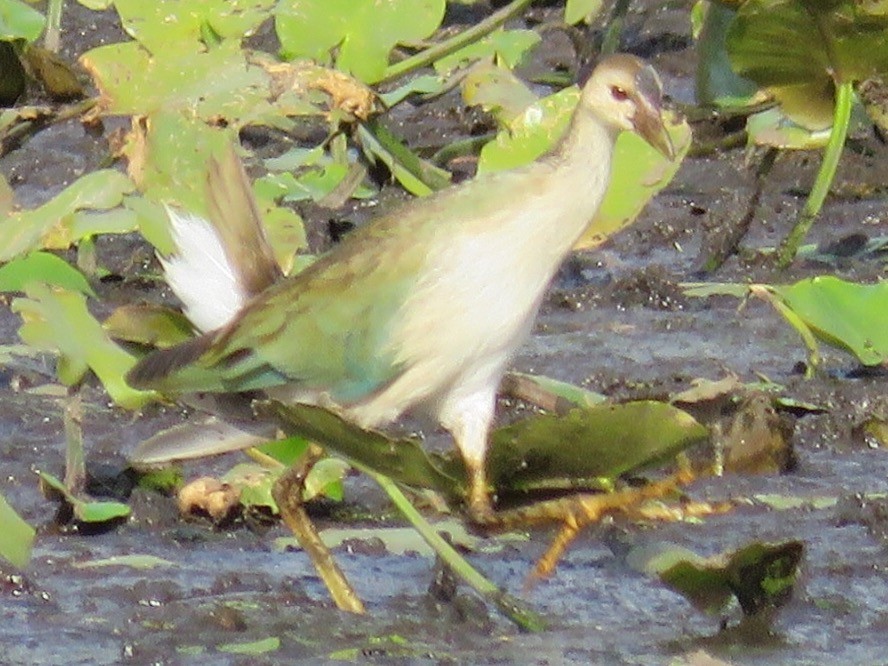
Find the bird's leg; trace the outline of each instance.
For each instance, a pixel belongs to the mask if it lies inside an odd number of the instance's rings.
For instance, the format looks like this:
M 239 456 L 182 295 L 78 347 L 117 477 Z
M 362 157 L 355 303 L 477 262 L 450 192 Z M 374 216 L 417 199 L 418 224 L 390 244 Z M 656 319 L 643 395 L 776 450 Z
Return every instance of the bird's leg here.
M 463 458 L 467 469 L 469 486 L 467 496 L 468 512 L 471 519 L 478 524 L 488 524 L 495 521 L 494 512 L 490 498 L 485 464 L 489 430 L 493 419 L 495 400 L 495 392 L 486 390 L 453 400 L 448 400 L 440 414 L 440 421 L 451 434 Z

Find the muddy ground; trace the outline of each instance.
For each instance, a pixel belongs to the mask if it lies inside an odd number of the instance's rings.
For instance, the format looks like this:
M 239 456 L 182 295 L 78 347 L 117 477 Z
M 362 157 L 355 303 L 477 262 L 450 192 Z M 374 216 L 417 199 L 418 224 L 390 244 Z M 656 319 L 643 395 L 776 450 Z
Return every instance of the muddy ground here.
M 810 381 L 799 373 L 806 354 L 798 337 L 767 304 L 752 301 L 742 310 L 735 299 L 685 299 L 677 283 L 697 279 L 702 256 L 740 216 L 754 185 L 741 150 L 686 160 L 674 182 L 646 210 L 638 222 L 597 252 L 574 257 L 557 278 L 531 340 L 515 360 L 514 368 L 577 383 L 618 398 L 663 396 L 699 377 L 718 379 L 730 373 L 751 382 L 761 374 L 785 386 L 785 395 L 825 406 L 826 412 L 790 418 L 798 466 L 789 474 L 714 478 L 697 482 L 688 490 L 693 499 L 733 499 L 775 494 L 812 500 L 796 509 L 776 512 L 756 502 L 698 523 L 640 525 L 621 522 L 584 531 L 549 579 L 525 590 L 525 578 L 555 533 L 549 528 L 533 529 L 522 540 L 490 538 L 468 555 L 474 566 L 550 620 L 548 631 L 525 635 L 463 588 L 444 600 L 427 592 L 434 575 L 434 560 L 417 554 L 398 554 L 376 541 L 352 541 L 335 555 L 368 607 L 367 616 L 355 617 L 336 611 L 305 554 L 273 548 L 286 529 L 241 522 L 222 528 L 180 518 L 171 499 L 141 490 L 132 494 L 133 519 L 97 535 L 55 525 L 55 508 L 38 494 L 34 470 L 62 473 L 64 453 L 60 400 L 27 391 L 52 379 L 51 362 L 0 369 L 0 451 L 4 495 L 39 532 L 32 564 L 21 574 L 4 567 L 0 581 L 0 664 L 215 663 L 313 663 L 340 658 L 382 663 L 665 664 L 700 649 L 735 664 L 888 664 L 888 600 L 886 531 L 888 455 L 859 434 L 867 418 L 888 416 L 888 376 L 859 372 L 851 356 L 825 348 L 824 370 Z M 684 599 L 626 565 L 626 547 L 667 540 L 709 555 L 755 540 L 803 540 L 805 553 L 797 592 L 771 623 L 737 626 L 737 613 L 729 616 L 729 630 L 720 631 L 720 619 L 700 615 Z M 888 225 L 888 146 L 863 131 L 844 154 L 836 184 L 809 240 L 829 244 L 853 234 L 884 235 Z M 0 166 L 23 206 L 36 206 L 102 160 L 106 142 L 71 122 L 47 128 L 1 159 Z M 694 58 L 685 8 L 631 12 L 622 46 L 654 61 L 674 99 L 691 102 Z M 114 476 L 137 441 L 183 418 L 179 409 L 155 407 L 138 416 L 109 406 L 99 387 L 87 387 L 84 426 L 90 468 Z M 743 246 L 774 246 L 789 229 L 820 160 L 813 152 L 780 156 Z M 801 261 L 782 274 L 750 253 L 740 253 L 707 280 L 790 282 L 805 276 L 834 272 L 849 279 L 870 280 L 885 276 L 884 257 L 846 258 L 837 268 Z M 118 35 L 112 19 L 71 6 L 65 17 L 77 23 L 64 37 L 71 54 Z M 101 259 L 125 273 L 151 254 L 132 237 L 103 242 Z M 150 569 L 83 566 L 94 560 L 127 554 L 155 555 L 167 563 Z M 378 511 L 385 501 L 368 483 L 357 480 L 348 488 L 351 505 Z M 148 297 L 143 282 L 102 286 L 109 304 Z M 256 656 L 238 655 L 237 645 L 277 637 L 278 649 Z M 16 343 L 17 317 L 0 311 L 0 343 Z M 188 465 L 187 475 L 225 471 L 235 457 Z M 316 245 L 325 241 L 327 220 L 306 208 Z M 414 127 L 433 127 L 437 117 L 420 108 Z M 319 527 L 343 527 L 320 510 Z

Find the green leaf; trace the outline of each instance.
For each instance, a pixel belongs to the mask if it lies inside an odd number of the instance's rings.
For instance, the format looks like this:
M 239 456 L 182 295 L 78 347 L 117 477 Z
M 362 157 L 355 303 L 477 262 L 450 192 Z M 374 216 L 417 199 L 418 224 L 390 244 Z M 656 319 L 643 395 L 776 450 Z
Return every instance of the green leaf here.
M 25 567 L 30 559 L 35 534 L 35 530 L 20 517 L 8 503 L 4 497 L 0 494 L 0 557 L 19 568 Z
M 176 45 L 189 42 L 197 44 L 207 36 L 208 29 L 220 39 L 234 37 L 233 42 L 238 43 L 240 38 L 255 30 L 267 16 L 275 0 L 202 0 L 196 3 L 182 2 L 175 0 L 155 0 L 148 2 L 137 0 L 115 0 L 114 5 L 120 17 L 123 28 L 131 36 L 149 53 L 160 57 Z
M 803 542 L 786 541 L 779 543 L 753 542 L 739 549 L 708 558 L 702 557 L 684 548 L 668 544 L 658 544 L 630 552 L 628 560 L 631 566 L 646 573 L 657 576 L 665 583 L 684 596 L 699 610 L 709 613 L 720 612 L 732 596 L 736 597 L 745 615 L 751 616 L 767 608 L 779 607 L 789 598 L 798 574 L 798 569 L 804 550 Z
M 566 480 L 593 480 L 599 478 L 614 478 L 624 473 L 662 462 L 688 447 L 707 438 L 709 431 L 686 412 L 665 403 L 652 400 L 571 409 L 566 415 L 539 414 L 493 431 L 487 465 L 489 475 L 497 489 L 527 490 L 539 488 L 563 486 Z
M 885 322 L 888 311 L 888 282 L 866 285 L 847 282 L 833 276 L 819 276 L 790 285 L 770 287 L 779 296 L 790 310 L 798 316 L 817 338 L 831 345 L 850 351 L 862 364 L 872 366 L 886 363 L 888 359 L 888 327 Z
M 444 16 L 445 0 L 300 0 L 290 3 L 280 3 L 276 12 L 275 27 L 286 59 L 309 58 L 322 63 L 330 63 L 332 51 L 336 51 L 336 67 L 367 83 L 373 83 L 381 79 L 388 64 L 389 52 L 400 42 L 414 42 L 428 38 L 439 26 Z
M 844 82 L 858 82 L 871 77 L 888 77 L 888 12 L 868 13 L 858 3 L 847 0 L 816 1 L 790 0 L 748 0 L 741 4 L 727 35 L 727 46 L 731 61 L 737 73 L 768 89 L 780 102 L 784 111 L 797 123 L 812 129 L 828 128 L 832 122 L 835 85 Z
M 70 505 L 77 520 L 86 523 L 102 523 L 128 517 L 132 511 L 129 506 L 120 502 L 107 501 L 85 500 L 75 496 L 68 489 L 59 479 L 48 473 L 40 471 L 38 475 L 44 487 L 49 494 L 55 494 L 63 501 Z
M 508 30 L 499 29 L 480 40 L 472 43 L 445 57 L 438 60 L 434 63 L 435 70 L 440 74 L 445 75 L 471 62 L 484 59 L 494 59 L 505 68 L 509 70 L 514 69 L 524 58 L 530 50 L 540 43 L 541 38 L 537 32 L 530 30 Z
M 290 437 L 284 439 L 274 440 L 256 448 L 262 453 L 276 460 L 286 467 L 291 466 L 304 455 L 310 445 L 309 441 L 300 437 Z
M 102 324 L 103 328 L 112 339 L 140 344 L 160 348 L 170 347 L 185 341 L 193 336 L 193 326 L 181 312 L 155 304 L 131 304 L 118 307 Z
M 19 335 L 23 341 L 42 350 L 55 352 L 60 355 L 58 371 L 61 382 L 71 385 L 79 381 L 88 368 L 94 371 L 115 403 L 125 407 L 136 408 L 154 398 L 154 393 L 134 390 L 125 383 L 124 376 L 134 363 L 133 357 L 111 341 L 99 323 L 87 310 L 85 296 L 79 293 L 55 289 L 39 283 L 32 283 L 26 290 L 28 298 L 19 298 L 12 302 L 12 310 L 20 314 L 23 320 Z
M 15 257 L 37 249 L 65 249 L 81 238 L 78 234 L 82 221 L 77 214 L 84 210 L 107 210 L 122 204 L 124 195 L 134 191 L 133 183 L 124 175 L 117 171 L 105 169 L 93 172 L 82 177 L 69 186 L 53 199 L 37 209 L 13 213 L 0 223 L 0 262 L 5 262 Z M 89 225 L 84 231 L 91 233 Z
M 42 14 L 19 0 L 0 0 L 0 41 L 10 41 L 22 39 L 28 42 L 34 42 L 43 31 L 45 20 Z
M 313 466 L 306 478 L 303 499 L 307 501 L 315 497 L 321 496 L 337 501 L 341 501 L 343 497 L 342 481 L 350 469 L 348 463 L 341 459 L 328 457 L 320 460 Z
M 268 637 L 268 638 L 247 642 L 220 644 L 216 649 L 220 652 L 234 654 L 257 655 L 275 651 L 280 648 L 280 638 L 276 637 Z
M 536 95 L 508 69 L 489 63 L 479 63 L 467 73 L 462 83 L 463 100 L 469 105 L 476 105 L 493 114 L 501 125 L 507 127 L 512 120 L 537 100 Z
M 403 187 L 416 196 L 423 196 L 449 185 L 450 173 L 421 159 L 400 142 L 392 133 L 379 123 L 372 122 L 359 125 L 358 132 L 363 150 L 371 160 L 378 160 L 384 163 Z
M 497 430 L 492 434 L 488 462 L 489 475 L 500 494 L 548 487 L 563 488 L 566 480 L 587 482 L 587 487 L 598 487 L 597 477 L 611 477 L 660 461 L 705 438 L 709 432 L 685 412 L 664 403 L 641 402 L 573 409 L 566 416 L 538 415 Z M 304 405 L 286 405 L 271 402 L 260 406 L 260 410 L 279 418 L 285 431 L 319 443 L 330 451 L 387 476 L 404 485 L 436 489 L 453 497 L 460 496 L 465 485 L 465 470 L 461 459 L 453 453 L 447 456 L 425 452 L 416 439 L 393 440 L 378 432 L 364 430 L 319 407 Z
M 747 120 L 747 130 L 750 141 L 758 145 L 770 146 L 783 149 L 792 149 L 809 150 L 823 148 L 829 141 L 831 130 L 811 130 L 795 123 L 783 113 L 780 108 L 775 107 L 762 112 L 750 115 Z
M 696 97 L 699 103 L 732 106 L 741 106 L 751 103 L 759 88 L 755 83 L 736 74 L 731 66 L 725 41 L 727 33 L 736 15 L 735 9 L 713 2 L 706 2 L 705 7 L 705 16 L 697 44 Z
M 33 252 L 25 256 L 14 259 L 0 267 L 0 291 L 24 292 L 29 284 L 33 282 L 40 282 L 51 285 L 82 293 L 91 297 L 97 297 L 82 273 L 59 257 L 45 252 Z
M 589 22 L 599 15 L 604 5 L 603 0 L 567 0 L 564 12 L 564 22 L 569 25 L 573 25 L 582 21 Z
M 247 64 L 238 40 L 228 40 L 209 51 L 196 41 L 177 43 L 167 36 L 168 43 L 156 53 L 149 52 L 137 42 L 114 43 L 92 49 L 81 57 L 81 62 L 91 73 L 101 92 L 104 109 L 107 113 L 122 115 L 147 115 L 156 112 L 182 111 L 187 117 L 217 122 L 220 118 L 236 124 L 246 118 L 271 111 L 268 74 L 260 67 Z M 184 152 L 180 143 L 178 152 Z

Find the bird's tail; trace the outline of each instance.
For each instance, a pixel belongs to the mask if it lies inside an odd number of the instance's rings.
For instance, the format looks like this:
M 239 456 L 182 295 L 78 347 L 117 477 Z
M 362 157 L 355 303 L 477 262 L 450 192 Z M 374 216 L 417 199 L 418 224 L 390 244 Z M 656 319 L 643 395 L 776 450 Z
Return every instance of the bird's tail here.
M 249 180 L 232 146 L 223 154 L 210 160 L 206 186 L 209 220 L 167 207 L 175 249 L 171 256 L 161 258 L 167 283 L 182 302 L 186 316 L 202 332 L 214 330 L 228 324 L 251 297 L 262 291 L 281 277 L 281 271 L 274 258 L 252 192 Z
M 210 370 L 198 363 L 200 359 L 210 348 L 215 336 L 211 334 L 203 334 L 168 349 L 156 350 L 142 359 L 127 373 L 125 378 L 128 384 L 134 388 L 147 390 L 151 389 L 163 392 L 183 393 L 192 392 L 217 392 L 224 391 L 225 387 L 219 374 Z

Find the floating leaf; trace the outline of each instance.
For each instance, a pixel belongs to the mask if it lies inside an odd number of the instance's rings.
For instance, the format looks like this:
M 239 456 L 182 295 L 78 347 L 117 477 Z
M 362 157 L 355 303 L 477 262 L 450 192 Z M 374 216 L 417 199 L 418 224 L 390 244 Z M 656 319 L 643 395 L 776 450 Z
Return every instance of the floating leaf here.
M 570 26 L 581 21 L 590 22 L 599 15 L 604 5 L 603 0 L 567 0 L 564 13 L 564 22 Z
M 668 404 L 652 401 L 640 401 L 627 403 L 576 408 L 564 415 L 536 415 L 497 430 L 492 434 L 488 463 L 489 475 L 497 488 L 520 490 L 560 486 L 567 480 L 614 478 L 626 472 L 664 461 L 694 443 L 702 441 L 708 436 L 708 430 L 685 412 Z
M 598 487 L 598 477 L 615 477 L 627 471 L 658 462 L 707 437 L 708 431 L 685 412 L 664 403 L 640 402 L 575 409 L 563 416 L 536 415 L 492 433 L 488 462 L 489 475 L 499 494 L 545 488 L 562 488 L 580 481 L 588 487 Z M 424 451 L 416 439 L 391 440 L 379 432 L 363 430 L 328 411 L 315 406 L 266 403 L 259 409 L 278 416 L 286 432 L 302 436 L 342 456 L 409 486 L 436 489 L 451 496 L 461 496 L 465 483 L 465 471 L 461 459 L 453 455 L 443 456 Z
M 433 64 L 437 73 L 446 75 L 456 69 L 474 61 L 485 59 L 495 60 L 497 64 L 508 70 L 514 69 L 523 60 L 530 50 L 540 43 L 541 39 L 538 33 L 532 30 L 506 30 L 500 29 L 479 40 L 475 41 L 453 53 L 438 60 Z
M 96 296 L 83 274 L 59 257 L 45 252 L 33 252 L 25 256 L 14 259 L 0 267 L 0 291 L 15 292 L 24 292 L 29 284 L 33 282 L 40 282 L 70 290 L 79 292 L 92 297 Z
M 30 558 L 33 543 L 35 536 L 35 530 L 22 519 L 8 503 L 4 497 L 0 494 L 0 557 L 17 567 L 22 568 L 26 566 Z
M 537 97 L 529 88 L 508 69 L 489 63 L 480 63 L 468 72 L 462 83 L 463 99 L 467 105 L 475 105 L 494 115 L 499 123 L 505 126 L 525 109 L 537 101 Z
M 137 0 L 114 0 L 114 6 L 120 17 L 122 26 L 127 33 L 140 43 L 140 47 L 153 55 L 161 57 L 177 44 L 206 41 L 208 30 L 214 35 L 216 41 L 230 37 L 239 38 L 230 41 L 238 43 L 240 38 L 258 28 L 259 24 L 268 17 L 268 11 L 274 4 L 274 0 L 202 0 L 198 3 L 183 3 L 176 0 L 158 0 L 148 3 Z
M 280 648 L 280 638 L 276 637 L 268 637 L 268 638 L 247 642 L 220 644 L 215 648 L 220 652 L 232 654 L 257 655 L 275 651 Z
M 81 561 L 74 563 L 74 568 L 100 568 L 120 566 L 141 570 L 148 570 L 163 567 L 172 567 L 177 565 L 172 561 L 152 555 L 146 554 L 129 554 L 100 559 Z
M 698 283 L 685 285 L 685 294 L 689 296 L 706 297 L 720 294 L 743 298 L 752 293 L 766 300 L 799 332 L 810 351 L 812 365 L 818 364 L 817 339 L 850 352 L 855 355 L 862 364 L 871 366 L 885 363 L 888 358 L 888 328 L 885 317 L 888 307 L 888 282 L 879 282 L 869 285 L 851 283 L 832 276 L 820 276 L 799 281 L 791 285 L 753 285 L 713 283 Z
M 429 37 L 439 26 L 444 17 L 445 0 L 299 0 L 292 3 L 281 3 L 276 13 L 275 26 L 286 60 L 303 57 L 326 63 L 330 61 L 330 53 L 336 51 L 336 67 L 352 74 L 366 83 L 373 83 L 381 79 L 388 64 L 389 53 L 398 42 L 415 42 Z

